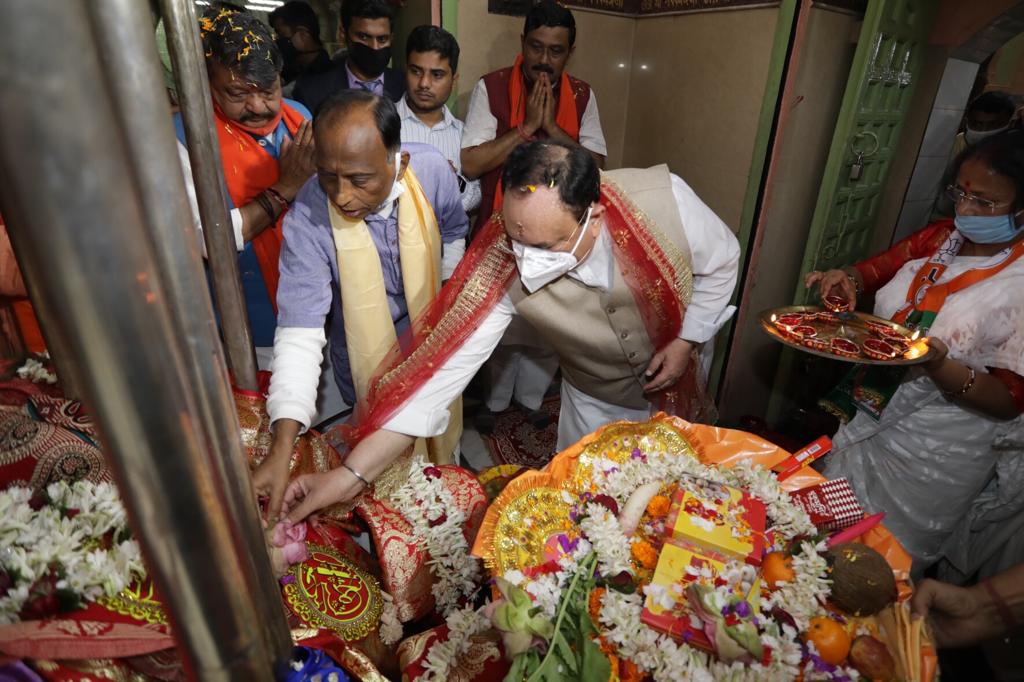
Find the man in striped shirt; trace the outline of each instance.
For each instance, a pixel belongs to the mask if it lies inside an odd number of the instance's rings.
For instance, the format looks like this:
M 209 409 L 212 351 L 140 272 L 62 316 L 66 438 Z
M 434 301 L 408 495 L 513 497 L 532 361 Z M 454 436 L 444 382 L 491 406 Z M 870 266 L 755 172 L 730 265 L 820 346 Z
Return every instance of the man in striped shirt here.
M 406 44 L 406 95 L 396 104 L 402 122 L 401 135 L 403 143 L 416 142 L 428 144 L 438 149 L 448 160 L 457 176 L 464 210 L 470 214 L 479 206 L 481 197 L 479 181 L 467 181 L 461 174 L 460 150 L 464 124 L 453 115 L 445 105 L 458 81 L 457 68 L 460 49 L 453 35 L 439 27 L 433 26 L 420 26 L 411 31 Z

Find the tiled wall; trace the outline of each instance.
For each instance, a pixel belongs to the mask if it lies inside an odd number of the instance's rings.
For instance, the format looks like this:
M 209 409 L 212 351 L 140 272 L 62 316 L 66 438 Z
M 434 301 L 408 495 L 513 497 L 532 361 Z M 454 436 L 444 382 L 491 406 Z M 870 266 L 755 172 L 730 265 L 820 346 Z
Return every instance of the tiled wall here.
M 979 64 L 957 59 L 948 59 L 921 145 L 920 152 L 906 194 L 893 237 L 894 242 L 905 237 L 922 228 L 928 223 L 936 197 L 942 191 L 943 177 L 950 159 L 952 145 L 964 113 L 965 107 L 977 73 Z

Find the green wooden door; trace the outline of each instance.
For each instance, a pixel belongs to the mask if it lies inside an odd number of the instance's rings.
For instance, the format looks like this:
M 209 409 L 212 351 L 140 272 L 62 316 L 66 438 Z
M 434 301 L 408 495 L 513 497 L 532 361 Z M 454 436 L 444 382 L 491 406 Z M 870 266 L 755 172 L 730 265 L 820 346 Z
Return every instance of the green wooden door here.
M 920 70 L 927 39 L 938 3 L 933 0 L 869 0 L 868 7 L 819 192 L 801 272 L 793 297 L 796 304 L 807 302 L 809 296 L 803 286 L 803 277 L 807 272 L 844 266 L 864 257 L 870 244 L 881 191 L 886 180 Z M 859 153 L 861 169 L 857 169 Z
M 818 295 L 803 288 L 805 273 L 849 265 L 867 255 L 881 194 L 920 72 L 927 40 L 938 3 L 933 0 L 869 0 L 823 177 L 798 280 L 795 284 L 794 304 L 810 303 Z M 783 394 L 793 394 L 791 383 L 797 374 L 806 374 L 798 369 L 795 352 L 786 351 L 780 364 L 769 412 L 770 419 L 778 418 L 784 404 Z

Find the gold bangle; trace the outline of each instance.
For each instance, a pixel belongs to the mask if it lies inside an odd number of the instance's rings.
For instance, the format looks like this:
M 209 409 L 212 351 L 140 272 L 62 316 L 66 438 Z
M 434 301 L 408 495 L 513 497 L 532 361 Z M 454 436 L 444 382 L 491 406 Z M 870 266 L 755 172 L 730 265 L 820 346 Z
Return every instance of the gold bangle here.
M 361 482 L 367 487 L 371 485 L 369 481 L 361 474 L 346 463 L 343 463 L 340 465 L 351 473 Z
M 976 380 L 976 372 L 973 367 L 967 366 L 969 373 L 968 377 L 961 388 L 953 392 L 943 392 L 949 398 L 957 398 L 962 396 L 968 392 L 973 386 Z

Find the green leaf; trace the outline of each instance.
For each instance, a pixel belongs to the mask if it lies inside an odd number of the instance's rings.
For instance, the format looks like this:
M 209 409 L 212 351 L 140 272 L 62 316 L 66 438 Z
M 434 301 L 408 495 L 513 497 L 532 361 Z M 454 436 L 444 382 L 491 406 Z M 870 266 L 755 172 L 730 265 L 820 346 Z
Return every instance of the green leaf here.
M 539 664 L 539 655 L 534 648 L 516 656 L 513 660 L 509 671 L 504 678 L 504 682 L 521 682 L 528 677 L 535 671 Z

